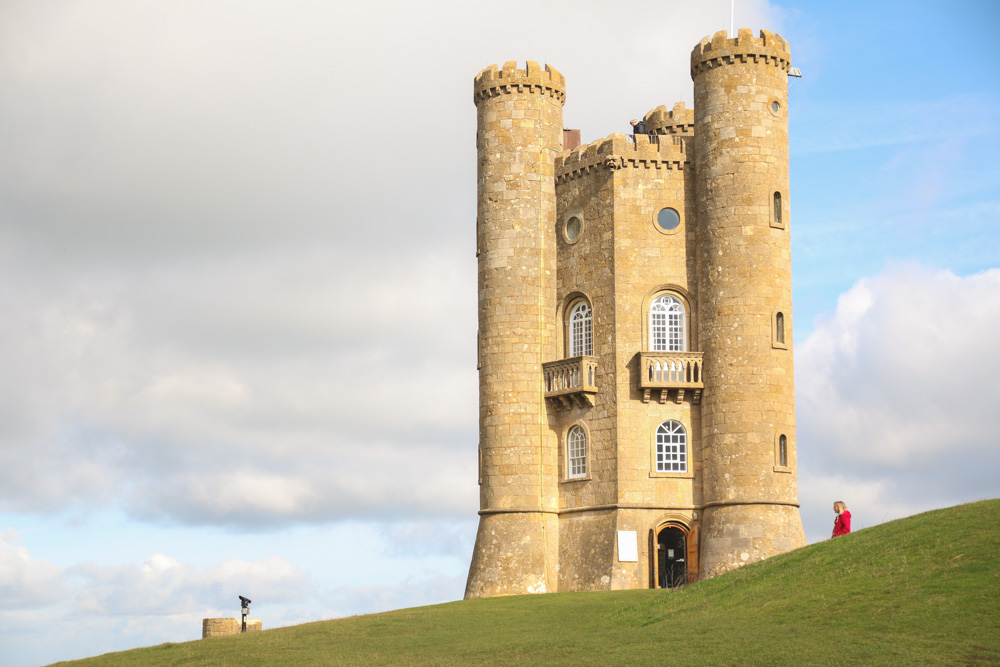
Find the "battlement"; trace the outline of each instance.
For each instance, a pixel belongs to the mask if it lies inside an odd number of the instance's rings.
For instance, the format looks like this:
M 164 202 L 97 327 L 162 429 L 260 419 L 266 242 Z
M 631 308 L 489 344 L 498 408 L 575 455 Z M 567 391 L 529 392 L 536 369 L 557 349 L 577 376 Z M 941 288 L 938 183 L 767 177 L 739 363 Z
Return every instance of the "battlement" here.
M 675 103 L 672 109 L 667 109 L 666 105 L 661 105 L 649 111 L 644 119 L 647 130 L 652 134 L 664 135 L 669 134 L 693 135 L 694 129 L 694 109 L 687 109 L 684 102 Z
M 691 166 L 690 159 L 683 144 L 674 141 L 672 137 L 664 136 L 636 135 L 634 144 L 626 134 L 615 133 L 604 138 L 559 154 L 555 160 L 556 184 L 581 177 L 595 170 L 614 170 L 626 168 L 665 169 L 680 170 Z
M 565 103 L 565 77 L 549 64 L 543 69 L 535 61 L 526 61 L 526 69 L 518 69 L 516 61 L 508 61 L 500 68 L 494 64 L 483 70 L 474 79 L 474 101 L 477 106 L 482 99 L 515 92 L 535 93 L 553 97 L 563 104 Z
M 790 49 L 788 43 L 780 36 L 765 30 L 760 30 L 760 36 L 755 38 L 751 29 L 741 28 L 736 38 L 729 38 L 726 31 L 719 31 L 710 38 L 706 36 L 693 50 L 691 56 L 691 74 L 693 78 L 701 72 L 723 65 L 737 62 L 744 63 L 750 61 L 778 67 L 787 72 L 790 66 Z

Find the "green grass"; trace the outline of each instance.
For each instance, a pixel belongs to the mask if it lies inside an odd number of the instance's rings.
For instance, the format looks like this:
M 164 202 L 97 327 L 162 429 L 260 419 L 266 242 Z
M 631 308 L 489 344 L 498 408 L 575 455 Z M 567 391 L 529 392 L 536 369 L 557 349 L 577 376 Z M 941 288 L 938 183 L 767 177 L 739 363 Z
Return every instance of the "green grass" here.
M 550 665 L 1000 665 L 1000 500 L 990 500 L 922 514 L 800 549 L 676 591 L 631 591 L 557 594 L 472 600 L 309 624 L 244 635 L 145 648 L 64 664 L 98 666 L 210 665 L 488 665 L 501 664 Z

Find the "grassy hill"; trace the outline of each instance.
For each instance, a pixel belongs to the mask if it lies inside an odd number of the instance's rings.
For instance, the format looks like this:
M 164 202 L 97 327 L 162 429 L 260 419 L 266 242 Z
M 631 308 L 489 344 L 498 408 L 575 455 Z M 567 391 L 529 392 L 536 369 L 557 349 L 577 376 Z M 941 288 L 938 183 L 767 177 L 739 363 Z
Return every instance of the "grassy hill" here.
M 675 591 L 634 591 L 558 594 L 473 600 L 309 624 L 244 635 L 145 648 L 64 664 L 93 666 L 220 665 L 447 665 L 451 664 L 638 665 L 917 665 L 959 664 L 1000 665 L 1000 500 L 990 500 L 922 514 L 814 545 Z

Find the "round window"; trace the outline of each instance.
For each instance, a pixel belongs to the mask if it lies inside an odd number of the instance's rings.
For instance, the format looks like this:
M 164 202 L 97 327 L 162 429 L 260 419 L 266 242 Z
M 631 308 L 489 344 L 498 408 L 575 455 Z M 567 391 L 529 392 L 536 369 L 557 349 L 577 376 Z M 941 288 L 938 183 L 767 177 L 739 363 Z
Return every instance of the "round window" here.
M 567 240 L 571 242 L 576 241 L 580 234 L 582 226 L 580 218 L 576 216 L 573 216 L 568 219 L 565 226 L 565 233 Z
M 779 113 L 780 109 L 780 103 L 776 100 L 771 102 L 771 108 L 772 112 L 776 114 Z
M 671 231 L 677 228 L 680 223 L 680 215 L 675 209 L 667 207 L 660 210 L 657 215 L 657 224 L 663 231 Z

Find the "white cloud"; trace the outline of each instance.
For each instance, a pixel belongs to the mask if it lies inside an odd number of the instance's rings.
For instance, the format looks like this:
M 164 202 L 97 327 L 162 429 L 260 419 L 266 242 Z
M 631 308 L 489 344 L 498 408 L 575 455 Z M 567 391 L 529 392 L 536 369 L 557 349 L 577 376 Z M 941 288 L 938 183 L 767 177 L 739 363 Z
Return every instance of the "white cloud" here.
M 13 528 L 6 528 L 0 535 L 0 610 L 21 610 L 36 609 L 48 606 L 65 594 L 65 588 L 59 569 L 51 563 L 33 559 L 27 548 L 18 545 L 22 539 Z
M 273 556 L 254 561 L 234 559 L 201 571 L 166 555 L 157 553 L 149 557 L 142 565 L 128 564 L 109 566 L 92 563 L 81 563 L 67 569 L 66 575 L 74 580 L 78 588 L 77 604 L 81 613 L 102 616 L 130 616 L 134 617 L 184 615 L 201 611 L 201 617 L 230 616 L 238 594 L 252 591 L 254 596 L 273 605 L 298 601 L 308 594 L 309 574 L 284 559 Z
M 1000 404 L 1000 359 L 993 342 L 1000 327 L 1000 268 L 965 277 L 912 264 L 894 265 L 878 276 L 862 280 L 841 296 L 835 314 L 818 322 L 812 334 L 796 348 L 796 369 L 799 454 L 803 505 L 807 506 L 814 536 L 823 534 L 819 527 L 833 520 L 827 506 L 844 499 L 861 525 L 871 525 L 929 508 L 995 496 L 1000 469 Z

